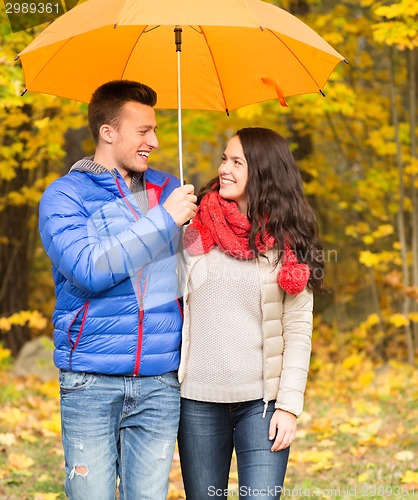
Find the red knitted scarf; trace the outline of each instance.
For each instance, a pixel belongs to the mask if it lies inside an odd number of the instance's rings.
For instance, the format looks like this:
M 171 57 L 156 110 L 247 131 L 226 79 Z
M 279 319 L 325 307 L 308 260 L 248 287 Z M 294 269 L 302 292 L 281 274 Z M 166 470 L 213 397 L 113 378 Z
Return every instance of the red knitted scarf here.
M 191 225 L 186 228 L 184 238 L 184 244 L 187 251 L 192 255 L 199 255 L 207 253 L 215 246 L 225 253 L 237 259 L 251 259 L 255 257 L 254 253 L 249 246 L 249 236 L 251 228 L 250 222 L 246 216 L 240 212 L 236 203 L 225 199 L 220 196 L 218 191 L 213 191 L 204 196 Z M 297 294 L 304 290 L 309 278 L 310 270 L 306 264 L 299 264 L 296 257 L 290 247 L 286 244 L 281 268 L 278 273 L 278 284 L 287 294 Z M 274 246 L 275 242 L 273 236 L 265 232 L 264 243 L 261 242 L 259 235 L 257 235 L 256 244 L 259 251 L 263 253 Z

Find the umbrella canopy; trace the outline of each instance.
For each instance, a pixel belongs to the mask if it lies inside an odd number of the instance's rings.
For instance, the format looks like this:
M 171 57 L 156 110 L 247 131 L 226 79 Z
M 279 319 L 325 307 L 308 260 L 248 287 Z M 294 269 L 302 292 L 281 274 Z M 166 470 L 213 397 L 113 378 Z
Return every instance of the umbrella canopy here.
M 157 108 L 178 108 L 178 65 L 173 31 L 176 26 L 182 27 L 182 43 L 181 64 L 182 108 L 225 111 L 279 97 L 283 101 L 288 96 L 322 91 L 325 84 L 336 65 L 344 58 L 308 26 L 286 11 L 260 0 L 89 0 L 66 13 L 51 24 L 19 54 L 24 73 L 27 90 L 60 96 L 88 103 L 95 88 L 109 80 L 126 79 L 144 82 L 158 92 Z

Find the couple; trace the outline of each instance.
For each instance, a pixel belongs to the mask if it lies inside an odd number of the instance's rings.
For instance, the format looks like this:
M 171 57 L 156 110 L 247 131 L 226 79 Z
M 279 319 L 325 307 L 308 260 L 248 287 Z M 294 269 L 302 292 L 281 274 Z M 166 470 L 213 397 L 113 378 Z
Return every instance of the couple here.
M 236 450 L 240 489 L 269 491 L 278 499 L 285 474 L 290 444 L 295 437 L 296 419 L 301 414 L 311 349 L 312 313 L 312 291 L 322 287 L 322 264 L 313 211 L 304 197 L 301 178 L 285 140 L 270 129 L 248 128 L 240 130 L 227 144 L 216 177 L 195 197 L 193 185 L 180 186 L 176 177 L 148 167 L 148 157 L 158 145 L 155 114 L 156 93 L 146 85 L 128 81 L 113 81 L 99 87 L 92 96 L 88 112 L 90 129 L 96 142 L 95 156 L 78 161 L 67 174 L 47 187 L 40 204 L 40 229 L 42 242 L 52 262 L 56 294 L 54 319 L 54 361 L 60 372 L 61 419 L 66 473 L 65 492 L 73 500 L 114 500 L 117 480 L 122 500 L 162 500 L 167 496 L 168 477 L 177 436 L 186 495 L 189 500 L 203 500 L 210 497 L 225 498 L 232 452 Z M 179 292 L 178 270 L 182 261 L 186 260 L 185 288 Z M 192 218 L 192 223 L 185 229 L 183 241 L 181 227 Z M 184 247 L 184 258 L 179 258 L 180 242 Z

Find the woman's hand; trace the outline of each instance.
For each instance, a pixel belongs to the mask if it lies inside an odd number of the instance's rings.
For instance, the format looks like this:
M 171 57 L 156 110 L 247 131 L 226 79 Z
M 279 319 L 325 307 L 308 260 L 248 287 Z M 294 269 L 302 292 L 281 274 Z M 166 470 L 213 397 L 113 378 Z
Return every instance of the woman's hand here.
M 270 421 L 269 434 L 269 439 L 274 441 L 270 451 L 279 451 L 288 447 L 292 443 L 296 436 L 297 419 L 296 416 L 283 410 L 277 409 L 274 413 Z

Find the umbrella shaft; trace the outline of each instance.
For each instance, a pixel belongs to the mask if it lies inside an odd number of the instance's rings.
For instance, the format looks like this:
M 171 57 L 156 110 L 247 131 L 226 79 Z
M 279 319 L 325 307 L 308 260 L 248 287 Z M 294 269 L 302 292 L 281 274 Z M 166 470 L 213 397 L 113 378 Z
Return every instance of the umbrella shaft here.
M 179 162 L 180 184 L 182 186 L 184 182 L 183 169 L 183 159 L 182 136 L 182 115 L 181 92 L 181 52 L 177 50 L 178 82 L 178 88 L 177 86 L 178 94 L 178 144 Z

